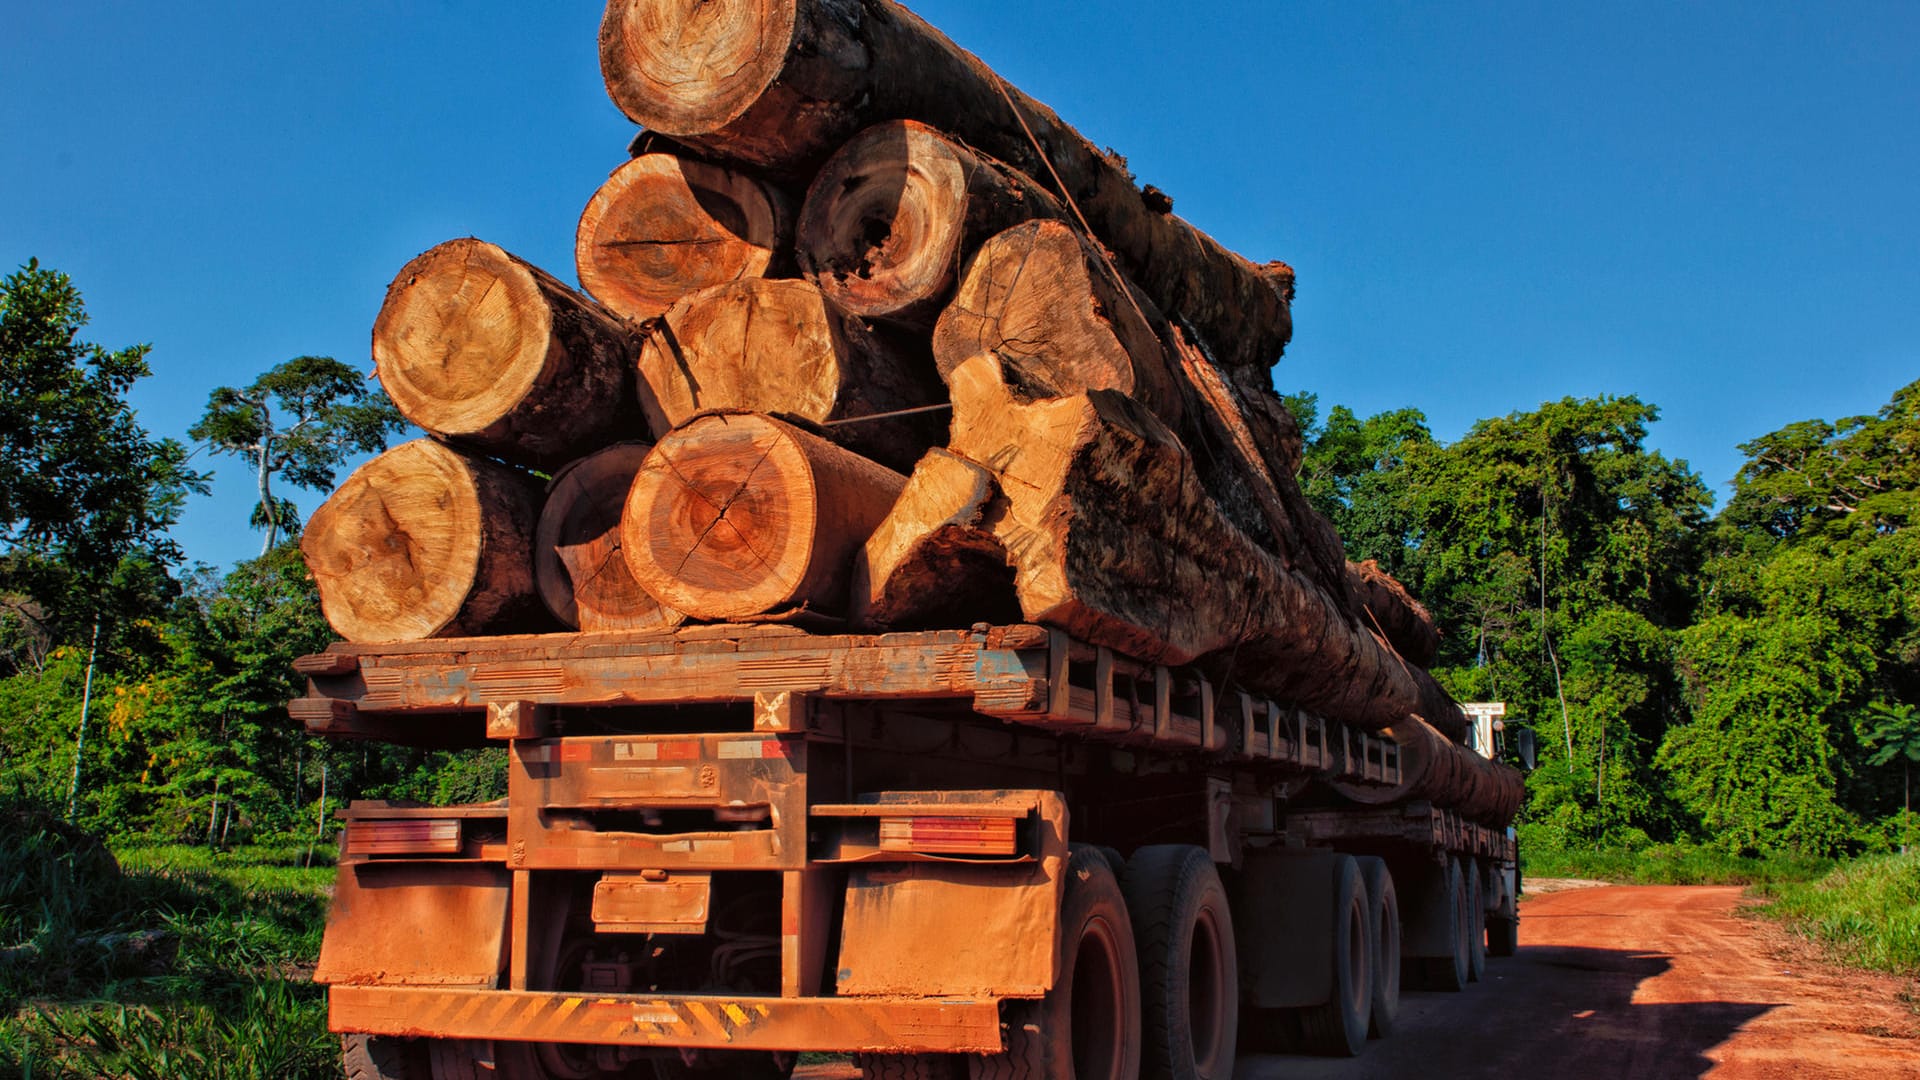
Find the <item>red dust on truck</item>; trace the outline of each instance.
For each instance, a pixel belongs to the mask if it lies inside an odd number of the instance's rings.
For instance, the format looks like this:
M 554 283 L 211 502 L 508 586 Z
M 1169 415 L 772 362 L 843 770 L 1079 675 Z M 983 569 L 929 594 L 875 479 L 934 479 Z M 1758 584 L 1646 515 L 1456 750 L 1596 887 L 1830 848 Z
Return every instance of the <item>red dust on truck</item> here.
M 835 637 L 781 625 L 709 625 L 668 631 L 448 639 L 390 645 L 340 644 L 298 662 L 310 688 L 290 709 L 315 734 L 421 745 L 504 745 L 510 760 L 508 797 L 490 804 L 431 807 L 360 801 L 345 810 L 338 877 L 318 968 L 351 1078 L 784 1076 L 802 1051 L 848 1054 L 872 1077 L 1229 1077 L 1237 1050 L 1273 1047 L 1352 1055 L 1391 1030 L 1403 984 L 1458 991 L 1517 941 L 1512 834 L 1409 797 L 1407 752 L 1391 739 L 1211 683 L 1200 671 L 1143 664 L 1037 625 L 979 625 L 968 629 Z

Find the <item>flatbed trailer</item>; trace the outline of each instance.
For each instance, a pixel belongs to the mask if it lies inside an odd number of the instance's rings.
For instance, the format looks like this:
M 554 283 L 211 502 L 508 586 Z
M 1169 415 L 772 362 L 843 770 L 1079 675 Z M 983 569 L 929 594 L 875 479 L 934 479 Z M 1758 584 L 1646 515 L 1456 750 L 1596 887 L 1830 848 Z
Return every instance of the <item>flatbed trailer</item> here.
M 645 633 L 557 634 L 333 647 L 297 662 L 310 687 L 289 709 L 314 734 L 431 746 L 505 746 L 509 794 L 500 802 L 442 808 L 359 801 L 345 811 L 338 882 L 316 979 L 329 985 L 330 1024 L 345 1035 L 350 1076 L 426 1076 L 779 1075 L 800 1051 L 850 1053 L 870 1076 L 1228 1076 L 1237 1047 L 1272 1044 L 1351 1054 L 1391 1027 L 1401 975 L 1452 990 L 1472 979 L 1486 944 L 1511 949 L 1514 848 L 1510 833 L 1425 804 L 1342 806 L 1325 784 L 1393 787 L 1401 778 L 1392 740 L 1213 682 L 1203 671 L 1144 664 L 1032 624 L 855 636 L 766 623 Z

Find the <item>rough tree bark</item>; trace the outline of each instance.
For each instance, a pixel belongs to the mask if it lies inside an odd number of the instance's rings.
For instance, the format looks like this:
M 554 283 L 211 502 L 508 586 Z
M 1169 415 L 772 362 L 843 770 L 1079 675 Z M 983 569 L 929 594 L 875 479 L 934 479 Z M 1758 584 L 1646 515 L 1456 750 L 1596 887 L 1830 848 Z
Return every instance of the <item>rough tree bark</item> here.
M 915 119 L 953 135 L 1069 197 L 1080 207 L 1095 235 L 1118 255 L 1129 274 L 1166 311 L 1189 319 L 1218 350 L 1223 365 L 1264 370 L 1278 359 L 1291 333 L 1292 270 L 1279 262 L 1255 266 L 1170 212 L 1173 201 L 1153 188 L 1139 189 L 1121 157 L 1095 147 L 1048 108 L 1008 85 L 986 65 L 892 0 L 716 0 L 691 6 L 679 0 L 609 0 L 600 31 L 601 68 L 613 101 L 635 122 L 712 153 L 769 167 L 803 171 L 861 129 L 882 120 Z
M 1356 624 L 1343 606 L 1300 567 L 1288 567 L 1233 525 L 1202 486 L 1194 464 L 1176 436 L 1137 402 L 1109 390 L 1044 401 L 1026 397 L 1000 357 L 983 354 L 956 367 L 949 378 L 955 406 L 953 450 L 993 470 L 1008 504 L 994 528 L 1014 565 L 1016 589 L 1024 616 L 1143 660 L 1181 665 L 1207 659 L 1241 684 L 1369 729 L 1381 729 L 1412 713 L 1449 732 L 1464 730 L 1465 717 L 1426 673 L 1408 665 L 1380 638 Z
M 1165 324 L 1153 302 L 1114 276 L 1098 250 L 1067 224 L 1053 219 L 1022 222 L 988 239 L 971 258 L 953 298 L 936 323 L 933 338 L 934 363 L 943 376 L 979 352 L 992 351 L 1019 362 L 1023 369 L 1044 379 L 1062 395 L 1097 389 L 1113 389 L 1140 400 L 1176 430 L 1183 421 L 1184 407 L 1163 340 Z
M 855 626 L 874 630 L 967 625 L 977 622 L 1014 621 L 1020 613 L 1013 595 L 1013 571 L 988 518 L 998 491 L 989 470 L 943 449 L 933 449 L 919 461 L 891 509 L 854 557 L 849 617 Z
M 629 495 L 622 522 L 622 546 L 634 576 L 650 594 L 694 619 L 721 620 L 800 609 L 834 615 L 844 610 L 851 557 L 889 511 L 907 478 L 792 424 L 752 413 L 721 413 L 696 418 L 663 438 L 646 460 Z
M 1348 564 L 1348 582 L 1355 605 L 1355 614 L 1382 633 L 1401 655 L 1420 667 L 1430 667 L 1438 652 L 1441 634 L 1428 610 L 1374 560 Z
M 354 642 L 396 642 L 500 632 L 534 632 L 550 626 L 536 593 L 531 553 L 541 488 L 530 475 L 464 454 L 425 438 L 403 444 L 362 465 L 314 514 L 301 537 L 301 549 L 317 585 L 324 613 L 335 632 Z
M 1029 178 L 921 123 L 893 120 L 863 130 L 826 161 L 809 188 L 796 229 L 797 255 L 801 271 L 832 297 L 863 317 L 884 319 L 918 329 L 930 329 L 959 278 L 963 262 L 991 236 L 1012 225 L 1038 217 L 1060 217 L 1068 213 L 1059 201 Z
M 583 287 L 611 312 L 633 322 L 657 317 L 682 296 L 713 284 L 765 275 L 787 256 L 793 238 L 789 197 L 780 189 L 740 171 L 663 152 L 652 152 L 625 162 L 594 195 L 581 216 L 576 236 L 576 268 Z
M 538 521 L 533 552 L 535 577 L 542 601 L 559 622 L 586 631 L 668 629 L 686 621 L 682 614 L 659 603 L 634 580 L 621 550 L 621 519 L 627 497 L 651 444 L 646 443 L 620 443 L 575 462 L 553 477 Z
M 639 344 L 618 319 L 550 275 L 481 240 L 468 238 L 443 243 L 409 262 L 392 283 L 373 329 L 372 352 L 381 382 L 399 410 L 422 429 L 459 445 L 540 468 L 557 466 L 614 441 L 644 433 L 633 400 L 631 367 Z
M 944 418 L 925 414 L 874 420 L 859 419 L 937 403 L 940 389 L 927 360 L 882 339 L 808 281 L 751 279 L 714 286 L 677 301 L 654 327 L 641 350 L 638 365 L 642 405 L 655 429 L 666 432 L 701 412 L 720 409 L 778 413 L 829 426 L 824 430 L 837 442 L 901 470 L 944 439 Z
M 1510 766 L 1486 758 L 1448 738 L 1417 716 L 1408 716 L 1393 724 L 1383 734 L 1390 735 L 1399 747 L 1402 783 L 1388 788 L 1334 780 L 1331 786 L 1345 798 L 1365 805 L 1380 805 L 1424 799 L 1484 822 L 1504 825 L 1511 822 L 1525 796 L 1523 775 Z

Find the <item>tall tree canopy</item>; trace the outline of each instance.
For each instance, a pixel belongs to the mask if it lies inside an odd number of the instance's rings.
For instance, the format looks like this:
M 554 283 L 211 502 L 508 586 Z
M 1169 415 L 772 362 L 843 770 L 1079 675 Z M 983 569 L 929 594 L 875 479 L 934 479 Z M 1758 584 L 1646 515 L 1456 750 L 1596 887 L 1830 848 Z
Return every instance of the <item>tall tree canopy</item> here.
M 113 351 L 79 339 L 88 317 L 80 293 L 68 276 L 32 261 L 0 282 L 0 455 L 9 465 L 0 471 L 0 592 L 9 595 L 9 643 L 23 627 L 56 640 L 77 640 L 102 612 L 140 603 L 166 580 L 165 568 L 181 554 L 165 532 L 181 513 L 187 493 L 205 490 L 205 478 L 187 467 L 187 449 L 172 439 L 154 439 L 139 423 L 125 395 L 149 371 L 145 344 Z
M 296 518 L 291 502 L 273 495 L 272 480 L 278 474 L 297 487 L 328 492 L 335 486 L 336 471 L 351 454 L 377 452 L 385 447 L 388 435 L 404 430 L 407 424 L 379 387 L 347 365 L 328 357 L 300 356 L 276 365 L 245 388 L 219 387 L 212 392 L 206 411 L 188 434 L 219 453 L 240 456 L 253 470 L 259 498 L 252 517 L 253 526 L 265 529 L 262 556 L 275 546 L 281 533 L 292 529 Z

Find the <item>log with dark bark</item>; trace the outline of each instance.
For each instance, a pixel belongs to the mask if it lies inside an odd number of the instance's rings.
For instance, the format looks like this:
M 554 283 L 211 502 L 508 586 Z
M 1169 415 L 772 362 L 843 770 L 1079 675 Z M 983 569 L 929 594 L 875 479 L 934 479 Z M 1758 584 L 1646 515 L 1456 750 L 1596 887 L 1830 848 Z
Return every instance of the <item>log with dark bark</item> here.
M 927 358 L 876 334 L 812 284 L 799 280 L 750 279 L 711 287 L 680 300 L 654 326 L 640 352 L 638 364 L 641 403 L 653 427 L 665 432 L 701 412 L 719 409 L 779 413 L 823 425 L 832 439 L 894 468 L 909 469 L 925 450 L 945 439 L 944 415 L 922 414 L 870 420 L 862 419 L 935 404 L 942 395 Z
M 681 0 L 609 0 L 600 31 L 601 68 L 612 98 L 632 120 L 704 150 L 759 165 L 803 171 L 862 128 L 883 120 L 914 119 L 952 134 L 978 150 L 1011 165 L 1076 203 L 1099 239 L 1115 251 L 1129 275 L 1166 311 L 1191 320 L 1227 367 L 1264 370 L 1278 359 L 1291 333 L 1292 270 L 1279 262 L 1256 267 L 1171 212 L 1171 200 L 1154 189 L 1139 189 L 1122 159 L 1093 145 L 1045 106 L 1011 87 L 988 67 L 893 0 L 718 0 L 690 6 Z
M 324 614 L 336 632 L 354 642 L 396 642 L 500 632 L 535 632 L 552 626 L 537 596 L 530 554 L 541 492 L 535 478 L 503 465 L 464 455 L 435 441 L 423 439 L 402 444 L 359 467 L 314 514 L 301 537 L 301 549 L 316 582 Z
M 1325 592 L 1347 603 L 1344 546 L 1330 522 L 1313 509 L 1296 482 L 1300 437 L 1295 421 L 1261 374 L 1256 387 L 1253 374 L 1223 371 L 1187 326 L 1174 327 L 1167 338 L 1197 421 L 1189 427 L 1190 445 L 1200 451 L 1203 479 L 1233 521 L 1290 566 L 1301 567 Z
M 1017 225 L 992 237 L 972 256 L 954 296 L 934 328 L 934 361 L 943 376 L 972 356 L 987 350 L 1017 361 L 1028 374 L 1046 380 L 1061 396 L 1094 389 L 1113 389 L 1140 400 L 1173 427 L 1182 424 L 1184 409 L 1163 338 L 1169 331 L 1155 304 L 1116 275 L 1097 248 L 1063 221 L 1037 220 Z
M 655 151 L 635 158 L 619 167 L 591 199 L 581 217 L 576 236 L 576 268 L 583 287 L 614 314 L 635 321 L 657 317 L 683 295 L 718 283 L 766 275 L 791 248 L 792 224 L 788 196 L 778 188 L 738 170 Z
M 1366 805 L 1379 805 L 1424 799 L 1478 821 L 1503 826 L 1511 822 L 1525 796 L 1524 779 L 1515 768 L 1486 758 L 1445 736 L 1417 716 L 1407 716 L 1384 731 L 1398 746 L 1402 779 L 1399 784 L 1385 787 L 1337 781 L 1331 784 L 1345 799 Z
M 700 416 L 664 437 L 647 458 L 629 495 L 622 522 L 623 549 L 634 576 L 654 597 L 695 619 L 720 620 L 795 610 L 837 615 L 844 610 L 851 558 L 887 514 L 907 478 L 797 426 L 754 413 L 725 413 Z
M 942 449 L 933 449 L 915 467 L 900 496 L 854 559 L 849 616 L 854 626 L 874 630 L 970 625 L 977 622 L 1009 622 L 1018 619 L 1019 609 L 1013 595 L 1013 572 L 989 519 L 997 491 L 990 470 Z
M 992 469 L 1008 503 L 994 530 L 1010 555 L 1023 616 L 1146 661 L 1183 665 L 1205 659 L 1243 685 L 1372 730 L 1413 713 L 1426 717 L 1450 735 L 1465 729 L 1465 718 L 1427 673 L 1406 664 L 1383 640 L 1364 628 L 1301 566 L 1287 566 L 1233 525 L 1208 494 L 1178 437 L 1140 404 L 1110 390 L 1039 401 L 1022 394 L 1017 371 L 997 356 L 983 353 L 954 369 L 949 378 L 955 409 L 952 449 Z
M 400 412 L 426 431 L 479 452 L 543 468 L 557 466 L 614 441 L 646 434 L 633 399 L 631 368 L 639 343 L 617 318 L 541 270 L 484 241 L 468 238 L 443 243 L 409 262 L 391 284 L 373 330 L 372 351 L 381 382 Z
M 571 464 L 551 480 L 535 533 L 534 566 L 539 593 L 548 610 L 562 623 L 586 631 L 667 629 L 684 623 L 684 615 L 659 603 L 634 580 L 621 550 L 621 519 L 627 497 L 651 444 L 635 442 L 617 444 Z
M 1430 667 L 1439 649 L 1441 634 L 1428 610 L 1373 559 L 1358 563 L 1349 563 L 1347 576 L 1357 615 L 1384 635 L 1400 654 L 1421 667 Z
M 972 151 L 954 139 L 915 121 L 890 121 L 863 130 L 827 160 L 810 186 L 799 217 L 796 240 L 799 269 L 828 294 L 862 317 L 883 319 L 923 330 L 931 328 L 959 278 L 964 260 L 996 232 L 1032 218 L 1065 216 L 1061 203 L 1025 175 Z

